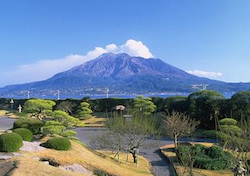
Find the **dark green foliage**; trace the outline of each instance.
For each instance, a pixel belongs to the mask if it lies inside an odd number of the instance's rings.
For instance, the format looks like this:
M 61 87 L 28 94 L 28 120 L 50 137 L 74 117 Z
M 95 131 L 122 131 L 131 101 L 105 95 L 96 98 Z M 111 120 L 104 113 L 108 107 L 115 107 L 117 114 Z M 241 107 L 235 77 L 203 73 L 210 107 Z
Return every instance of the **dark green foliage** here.
M 32 132 L 28 129 L 24 128 L 17 128 L 12 131 L 20 135 L 24 141 L 32 141 L 33 137 L 33 136 Z
M 168 112 L 176 111 L 179 112 L 187 112 L 188 109 L 187 104 L 187 97 L 181 96 L 170 96 L 172 97 L 167 97 L 165 100 L 165 111 Z
M 71 147 L 71 142 L 66 138 L 51 138 L 53 139 L 49 139 L 46 143 L 43 144 L 44 147 L 53 149 L 58 150 L 65 150 L 65 151 L 70 149 Z
M 28 118 L 30 119 L 20 119 L 14 122 L 13 127 L 13 129 L 20 128 L 26 128 L 30 130 L 33 134 L 39 134 L 40 132 L 41 126 L 42 128 L 44 124 L 39 120 L 37 119 Z
M 3 152 L 15 152 L 17 151 L 22 147 L 23 143 L 22 144 L 23 140 L 22 137 L 16 133 L 7 133 L 0 135 L 0 151 Z
M 224 152 L 222 148 L 218 146 L 213 146 L 211 147 L 206 149 L 206 155 L 207 155 L 212 158 L 220 158 L 224 156 Z
M 231 161 L 226 159 L 227 158 L 224 158 L 212 159 L 206 156 L 202 156 L 200 157 L 196 157 L 195 160 L 194 167 L 201 168 L 201 169 L 214 170 L 222 170 L 230 167 L 231 165 Z
M 178 159 L 183 163 L 189 162 L 190 158 L 193 158 L 194 162 L 194 167 L 203 169 L 214 170 L 220 170 L 229 168 L 231 165 L 233 160 L 233 156 L 229 153 L 224 151 L 223 150 L 222 148 L 218 146 L 206 147 L 202 145 L 197 145 L 193 146 L 182 146 L 178 147 L 177 154 Z
M 215 123 L 214 119 L 216 115 L 217 112 L 219 112 L 219 104 L 224 98 L 222 94 L 218 92 L 209 90 L 202 90 L 204 91 L 200 91 L 190 94 L 188 97 L 187 102 L 189 107 L 188 108 L 188 114 L 193 118 L 200 121 L 201 122 L 200 127 L 204 129 L 214 129 L 215 125 Z

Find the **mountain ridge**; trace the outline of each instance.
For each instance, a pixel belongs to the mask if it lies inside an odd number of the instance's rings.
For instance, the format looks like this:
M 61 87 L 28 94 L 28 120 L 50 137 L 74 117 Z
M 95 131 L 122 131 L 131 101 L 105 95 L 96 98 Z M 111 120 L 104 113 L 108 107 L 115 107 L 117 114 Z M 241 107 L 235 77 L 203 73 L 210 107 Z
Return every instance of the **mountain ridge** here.
M 209 89 L 216 90 L 222 92 L 231 92 L 243 90 L 250 90 L 250 83 L 227 83 L 220 81 L 199 77 L 188 73 L 178 68 L 166 63 L 160 59 L 151 58 L 147 59 L 140 57 L 132 57 L 124 53 L 119 54 L 109 53 L 105 53 L 95 59 L 74 67 L 66 71 L 56 74 L 47 80 L 17 85 L 11 85 L 0 89 L 1 92 L 16 92 L 24 90 L 31 90 L 38 93 L 55 90 L 61 90 L 73 94 L 82 93 L 80 94 L 89 93 L 98 93 L 98 89 L 103 89 L 108 87 L 111 91 L 118 93 L 127 93 L 150 92 L 190 92 L 194 91 L 191 86 L 194 84 L 209 84 Z

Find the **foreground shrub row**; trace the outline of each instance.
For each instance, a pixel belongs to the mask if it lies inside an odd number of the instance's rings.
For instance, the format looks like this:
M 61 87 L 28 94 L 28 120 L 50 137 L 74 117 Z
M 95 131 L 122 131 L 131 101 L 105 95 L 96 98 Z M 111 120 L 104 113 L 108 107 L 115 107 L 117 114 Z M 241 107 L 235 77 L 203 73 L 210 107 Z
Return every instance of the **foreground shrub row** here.
M 182 146 L 178 147 L 177 154 L 178 159 L 184 164 L 193 160 L 194 162 L 194 167 L 202 169 L 213 170 L 221 170 L 225 169 L 230 168 L 232 164 L 234 159 L 232 155 L 228 152 L 224 152 L 222 148 L 218 146 L 206 147 L 202 145 L 197 144 L 194 146 Z

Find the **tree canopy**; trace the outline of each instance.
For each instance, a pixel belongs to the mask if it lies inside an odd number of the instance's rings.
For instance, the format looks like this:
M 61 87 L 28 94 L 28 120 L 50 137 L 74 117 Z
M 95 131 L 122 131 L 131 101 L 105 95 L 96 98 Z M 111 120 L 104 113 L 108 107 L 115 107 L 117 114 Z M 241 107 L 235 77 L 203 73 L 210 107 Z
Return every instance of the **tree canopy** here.
M 134 104 L 133 104 L 134 106 L 133 107 L 134 113 L 142 114 L 146 116 L 147 116 L 153 113 L 156 109 L 156 105 L 153 103 L 151 98 L 147 97 L 146 98 L 142 96 L 137 96 L 134 100 Z
M 47 113 L 51 113 L 53 108 L 53 105 L 54 107 L 56 103 L 55 102 L 51 100 L 36 99 L 32 99 L 27 101 L 26 101 L 24 105 L 24 111 L 31 114 L 40 120 L 41 120 L 45 117 Z

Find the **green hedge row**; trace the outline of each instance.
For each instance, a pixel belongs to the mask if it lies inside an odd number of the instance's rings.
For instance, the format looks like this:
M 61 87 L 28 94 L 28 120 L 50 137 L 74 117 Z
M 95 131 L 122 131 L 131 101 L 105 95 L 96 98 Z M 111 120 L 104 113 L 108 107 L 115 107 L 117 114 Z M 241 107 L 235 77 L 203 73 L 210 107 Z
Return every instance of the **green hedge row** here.
M 177 156 L 181 163 L 187 163 L 191 160 L 190 159 L 194 160 L 194 167 L 203 169 L 212 170 L 221 170 L 229 168 L 232 164 L 234 159 L 232 155 L 228 152 L 224 152 L 222 148 L 218 146 L 206 147 L 198 144 L 194 146 L 179 146 L 177 152 Z

